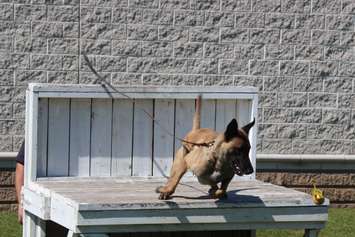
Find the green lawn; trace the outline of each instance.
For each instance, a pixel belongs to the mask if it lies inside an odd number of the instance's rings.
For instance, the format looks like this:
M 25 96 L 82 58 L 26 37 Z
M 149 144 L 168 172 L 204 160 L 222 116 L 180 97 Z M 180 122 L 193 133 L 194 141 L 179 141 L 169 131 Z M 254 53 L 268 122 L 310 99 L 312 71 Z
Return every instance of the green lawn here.
M 329 220 L 327 225 L 325 229 L 321 231 L 320 237 L 354 237 L 355 229 L 355 208 L 343 209 L 335 209 L 333 208 L 329 210 Z M 21 226 L 17 223 L 17 219 L 15 213 L 8 213 L 0 212 L 0 237 L 21 237 Z M 303 231 L 290 230 L 258 230 L 257 233 L 257 237 L 303 237 Z

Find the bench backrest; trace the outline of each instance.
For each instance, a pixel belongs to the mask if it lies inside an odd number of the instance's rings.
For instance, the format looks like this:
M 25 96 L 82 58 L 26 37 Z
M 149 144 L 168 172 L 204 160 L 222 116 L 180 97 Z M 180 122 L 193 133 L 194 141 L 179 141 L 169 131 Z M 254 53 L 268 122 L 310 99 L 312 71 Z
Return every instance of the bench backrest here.
M 213 87 L 206 88 L 196 87 L 183 88 L 179 87 L 153 88 L 118 88 L 117 91 L 100 86 L 31 84 L 27 93 L 26 142 L 26 162 L 28 161 L 27 175 L 29 180 L 34 180 L 39 177 L 74 176 L 86 177 L 91 176 L 157 176 L 168 175 L 176 150 L 180 145 L 180 141 L 168 134 L 172 134 L 182 139 L 191 128 L 195 105 L 195 98 L 202 93 L 202 108 L 201 125 L 222 132 L 232 118 L 237 118 L 241 127 L 257 116 L 257 96 L 255 88 L 247 88 Z M 256 126 L 249 132 L 252 147 L 251 154 L 252 163 L 255 168 Z M 154 116 L 158 123 L 153 122 L 146 112 Z M 124 96 L 127 95 L 134 99 L 129 99 Z M 247 178 L 254 178 L 253 174 Z M 124 92 L 124 95 L 116 91 Z

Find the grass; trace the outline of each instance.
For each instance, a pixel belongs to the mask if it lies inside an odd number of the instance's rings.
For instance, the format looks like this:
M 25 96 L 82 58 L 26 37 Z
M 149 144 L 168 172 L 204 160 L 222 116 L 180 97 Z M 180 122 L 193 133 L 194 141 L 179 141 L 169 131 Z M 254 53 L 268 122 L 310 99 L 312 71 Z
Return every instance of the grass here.
M 12 212 L 11 213 L 7 212 L 0 212 L 0 237 L 21 237 L 22 235 L 22 228 L 20 224 L 18 224 L 17 217 L 16 213 Z
M 354 221 L 355 219 L 355 208 L 340 209 L 331 208 L 329 211 L 329 217 L 328 222 L 325 229 L 321 230 L 319 237 L 354 237 L 355 229 Z M 300 230 L 257 230 L 257 237 L 302 237 L 304 232 Z
M 329 210 L 329 220 L 325 229 L 321 230 L 320 237 L 354 237 L 355 229 L 354 221 L 355 219 L 355 208 L 341 209 L 337 209 L 333 208 Z M 17 223 L 17 218 L 15 213 L 0 212 L 0 237 L 21 237 L 22 226 Z M 304 232 L 300 230 L 257 230 L 257 237 L 302 237 Z

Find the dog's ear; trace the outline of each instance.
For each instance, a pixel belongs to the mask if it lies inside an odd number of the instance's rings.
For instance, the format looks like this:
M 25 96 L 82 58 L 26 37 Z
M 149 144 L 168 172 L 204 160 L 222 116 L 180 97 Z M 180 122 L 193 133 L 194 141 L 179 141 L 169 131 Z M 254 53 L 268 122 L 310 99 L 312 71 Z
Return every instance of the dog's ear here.
M 225 132 L 224 133 L 225 140 L 228 141 L 232 138 L 237 136 L 238 132 L 238 124 L 236 120 L 237 119 L 232 119 L 230 123 L 228 125 Z
M 243 131 L 248 134 L 250 129 L 254 126 L 255 122 L 255 116 L 253 120 L 253 121 L 243 127 L 242 128 Z

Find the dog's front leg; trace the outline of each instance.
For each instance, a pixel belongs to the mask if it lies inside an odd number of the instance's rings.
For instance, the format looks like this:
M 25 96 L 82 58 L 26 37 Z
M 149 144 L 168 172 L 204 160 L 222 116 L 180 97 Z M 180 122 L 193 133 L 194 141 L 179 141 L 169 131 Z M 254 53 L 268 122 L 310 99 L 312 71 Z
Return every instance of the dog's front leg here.
M 220 199 L 225 198 L 227 198 L 227 190 L 228 186 L 231 181 L 233 177 L 231 178 L 230 178 L 222 180 L 220 189 L 219 189 L 215 191 L 213 196 L 216 198 Z
M 167 200 L 175 191 L 176 187 L 178 184 L 183 175 L 186 173 L 187 169 L 187 165 L 185 160 L 184 157 L 187 153 L 186 149 L 182 146 L 177 152 L 171 169 L 170 176 L 166 185 L 162 187 L 160 187 L 156 190 L 160 193 L 159 199 Z

